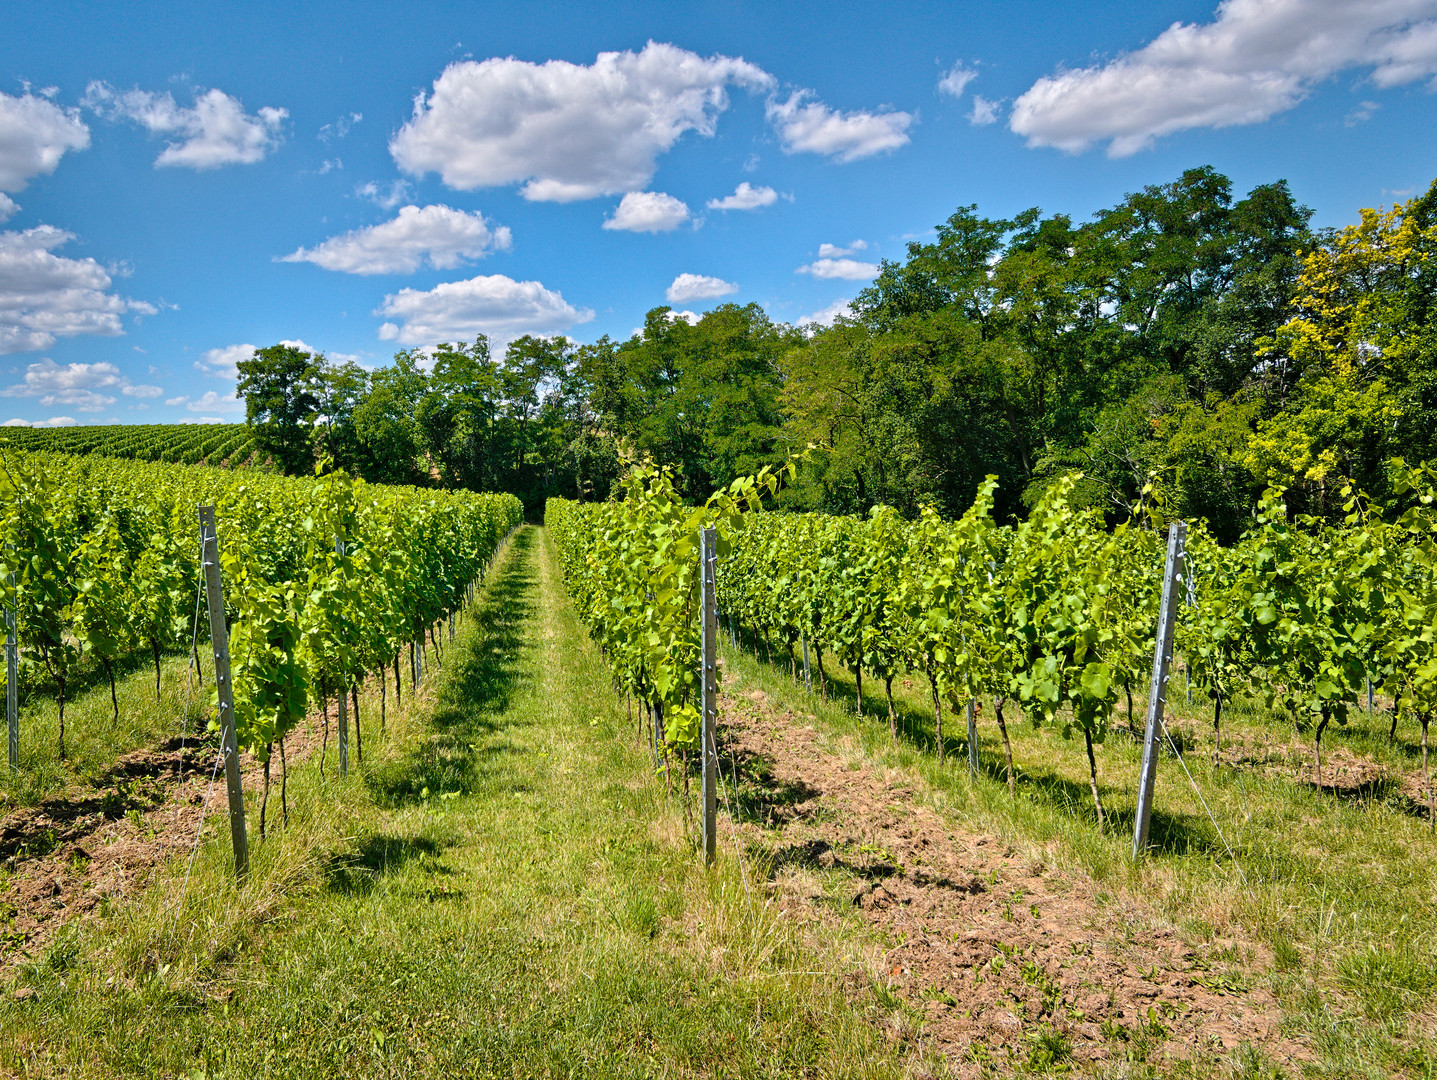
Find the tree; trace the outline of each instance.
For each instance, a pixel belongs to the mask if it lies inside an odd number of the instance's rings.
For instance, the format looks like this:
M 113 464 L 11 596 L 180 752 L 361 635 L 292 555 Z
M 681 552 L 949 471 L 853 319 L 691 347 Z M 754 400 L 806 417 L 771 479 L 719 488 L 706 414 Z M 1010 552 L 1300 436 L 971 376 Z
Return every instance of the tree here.
M 239 378 L 236 391 L 246 402 L 246 424 L 253 428 L 257 449 L 272 456 L 287 474 L 295 475 L 310 472 L 313 466 L 312 428 L 320 411 L 322 388 L 319 380 L 324 359 L 293 346 L 280 344 L 255 351 L 253 358 L 238 362 Z

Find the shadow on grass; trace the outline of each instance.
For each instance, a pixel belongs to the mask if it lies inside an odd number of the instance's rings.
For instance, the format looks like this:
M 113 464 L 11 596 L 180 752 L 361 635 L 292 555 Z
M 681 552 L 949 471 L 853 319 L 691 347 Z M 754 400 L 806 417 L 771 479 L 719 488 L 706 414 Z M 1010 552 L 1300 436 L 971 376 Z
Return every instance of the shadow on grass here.
M 1096 825 L 1097 816 L 1087 780 L 1073 780 L 1048 770 L 1038 770 L 1014 761 L 1014 776 L 1020 798 L 1035 806 Z M 1165 813 L 1155 809 L 1150 819 L 1150 843 L 1153 853 L 1226 856 L 1226 847 L 1206 819 L 1197 815 Z M 755 810 L 749 818 L 774 824 L 795 816 L 780 791 L 765 785 L 767 763 L 751 765 L 745 786 L 744 762 L 740 761 L 739 802 L 751 801 Z M 932 713 L 895 696 L 894 714 L 900 740 L 925 754 L 938 755 L 939 745 Z M 944 702 L 943 754 L 955 767 L 965 772 L 968 751 L 966 714 L 953 714 Z M 862 722 L 888 726 L 888 704 L 881 679 L 865 679 Z M 1115 792 L 1099 782 L 1109 832 L 1132 834 L 1136 810 L 1110 807 L 1109 802 Z M 839 678 L 830 670 L 827 680 L 828 700 L 856 714 L 857 694 L 850 676 Z M 1007 785 L 1007 766 L 1001 753 L 979 750 L 978 773 L 996 785 Z M 784 657 L 775 652 L 775 662 L 768 666 L 777 674 L 785 674 Z M 979 719 L 980 740 L 985 729 L 996 734 L 996 721 Z M 1015 707 L 1008 723 L 1010 731 L 1024 720 Z M 1188 749 L 1181 732 L 1172 733 L 1180 751 Z M 746 648 L 745 653 L 766 664 L 761 654 Z M 1142 734 L 1125 728 L 1124 732 L 1140 742 Z M 869 692 L 876 683 L 877 693 Z
M 515 537 L 506 563 L 488 582 L 478 604 L 464 617 L 476 620 L 481 630 L 448 646 L 443 658 L 445 669 L 433 710 L 427 721 L 432 734 L 402 759 L 376 766 L 364 778 L 378 806 L 389 808 L 409 805 L 443 793 L 470 793 L 478 787 L 488 764 L 514 751 L 512 743 L 495 737 L 502 730 L 511 730 L 516 719 L 506 714 L 515 684 L 526 670 L 522 628 L 536 613 L 537 578 L 534 547 L 537 534 L 532 528 L 523 528 Z
M 325 875 L 327 887 L 332 891 L 352 895 L 365 895 L 373 891 L 381 877 L 400 870 L 413 861 L 427 857 L 437 857 L 444 848 L 439 842 L 425 837 L 402 837 L 379 833 L 364 838 L 354 850 L 333 857 L 327 865 Z
M 797 818 L 809 816 L 800 806 L 821 794 L 820 790 L 800 780 L 783 780 L 774 775 L 771 761 L 751 751 L 725 746 L 720 749 L 718 765 L 721 781 L 731 791 L 735 791 L 733 809 L 739 820 L 757 822 L 769 827 L 781 826 Z M 701 763 L 696 753 L 690 765 L 691 775 L 701 775 Z

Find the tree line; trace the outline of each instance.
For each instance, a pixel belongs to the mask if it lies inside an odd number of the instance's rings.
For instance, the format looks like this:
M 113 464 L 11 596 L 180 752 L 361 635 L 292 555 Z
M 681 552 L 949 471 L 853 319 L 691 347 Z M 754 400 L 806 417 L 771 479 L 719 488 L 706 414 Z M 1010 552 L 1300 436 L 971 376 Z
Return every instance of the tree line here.
M 371 372 L 279 344 L 240 364 L 239 390 L 261 446 L 289 471 L 310 471 L 318 453 L 371 480 L 515 492 L 533 515 L 550 495 L 586 500 L 608 498 L 627 459 L 673 468 L 681 496 L 694 502 L 807 446 L 817 446 L 781 499 L 789 507 L 850 514 L 887 504 L 912 517 L 926 504 L 955 520 L 970 506 L 986 475 L 998 476 L 994 511 L 1001 521 L 1024 515 L 1058 479 L 1082 473 L 1069 498 L 1121 520 L 1146 509 L 1208 521 L 1217 537 L 1236 539 L 1269 483 L 1285 487 L 1294 509 L 1328 516 L 1341 477 L 1379 498 L 1389 490 L 1388 459 L 1437 460 L 1437 187 L 1387 210 L 1364 209 L 1348 228 L 1316 230 L 1284 180 L 1258 186 L 1239 199 L 1229 178 L 1206 166 L 1133 194 L 1081 222 L 1031 209 L 1007 219 L 985 217 L 966 205 L 881 270 L 832 326 L 799 328 L 773 321 L 758 305 L 722 304 L 693 321 L 658 306 L 628 341 L 522 337 L 496 358 L 486 340 L 399 352 L 390 366 Z

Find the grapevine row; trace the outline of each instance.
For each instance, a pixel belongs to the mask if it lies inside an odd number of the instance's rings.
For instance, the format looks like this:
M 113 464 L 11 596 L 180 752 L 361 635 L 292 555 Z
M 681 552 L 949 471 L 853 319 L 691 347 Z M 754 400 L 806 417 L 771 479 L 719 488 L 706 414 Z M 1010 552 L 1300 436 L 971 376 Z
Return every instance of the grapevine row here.
M 663 473 L 635 472 L 624 501 L 591 507 L 552 499 L 545 512 L 572 596 L 610 661 L 618 687 L 668 716 L 667 738 L 684 745 L 693 741 L 697 631 L 694 621 L 696 528 L 715 521 L 720 525 L 719 607 L 732 633 L 745 630 L 794 667 L 800 642 L 816 652 L 820 687 L 825 685 L 824 655 L 835 656 L 855 677 L 861 714 L 864 676 L 882 682 L 895 741 L 894 678 L 916 674 L 929 686 L 939 755 L 944 754 L 943 715 L 989 700 L 1002 739 L 1008 784 L 1016 787 L 1007 723 L 1015 709 L 1035 725 L 1056 725 L 1065 737 L 1083 737 L 1097 819 L 1104 822 L 1094 747 L 1103 741 L 1124 698 L 1132 718 L 1132 694 L 1149 676 L 1164 554 L 1158 535 L 1136 522 L 1108 529 L 1098 513 L 1071 505 L 1072 479 L 1052 485 L 1024 521 L 1000 527 L 992 517 L 994 481 L 990 478 L 963 519 L 950 523 L 928 509 L 911 523 L 885 507 L 864 518 L 818 514 L 738 513 L 739 506 L 684 508 Z M 1349 489 L 1347 522 L 1334 527 L 1314 518 L 1289 519 L 1279 491 L 1268 491 L 1254 524 L 1233 547 L 1223 548 L 1198 524 L 1190 533 L 1186 576 L 1190 602 L 1181 609 L 1177 639 L 1193 683 L 1212 703 L 1216 755 L 1223 710 L 1239 697 L 1260 700 L 1311 731 L 1319 784 L 1322 734 L 1331 722 L 1344 723 L 1371 681 L 1391 694 L 1421 725 L 1425 776 L 1429 719 L 1437 703 L 1437 473 L 1393 462 L 1406 512 L 1384 516 Z
M 196 505 L 215 505 L 228 621 L 238 743 L 264 760 L 313 706 L 393 664 L 398 683 L 400 648 L 414 643 L 464 604 L 469 587 L 523 514 L 517 497 L 371 486 L 340 473 L 295 480 L 267 474 L 62 455 L 11 452 L 0 456 L 0 540 L 0 588 L 16 615 L 23 678 L 48 677 L 60 695 L 59 746 L 63 757 L 66 688 L 81 662 L 95 662 L 111 677 L 119 659 L 139 651 L 153 656 L 158 696 L 161 652 L 189 647 L 200 574 Z
M 58 428 L 10 428 L 3 437 L 10 446 L 22 451 L 93 455 L 150 462 L 241 466 L 249 463 L 256 453 L 251 430 L 244 424 L 147 425 L 101 425 Z

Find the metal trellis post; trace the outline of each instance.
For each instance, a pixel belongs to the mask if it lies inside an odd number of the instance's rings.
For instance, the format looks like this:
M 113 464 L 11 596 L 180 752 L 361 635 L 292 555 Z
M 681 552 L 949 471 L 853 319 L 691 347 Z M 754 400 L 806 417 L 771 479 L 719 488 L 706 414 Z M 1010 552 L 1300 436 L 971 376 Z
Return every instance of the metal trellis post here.
M 1166 699 L 1166 687 L 1172 651 L 1174 626 L 1178 599 L 1177 585 L 1185 574 L 1185 523 L 1174 521 L 1170 526 L 1160 610 L 1157 624 L 1150 698 L 1147 715 L 1134 835 L 1133 858 L 1140 858 L 1148 846 L 1149 826 L 1159 749 L 1158 740 Z
M 221 752 L 224 765 L 232 843 L 237 877 L 246 876 L 248 860 L 244 800 L 238 753 L 227 629 L 219 562 L 214 506 L 200 506 L 198 511 L 202 540 L 202 562 L 212 640 L 221 729 Z
M 716 740 L 718 628 L 716 606 L 716 528 L 708 527 L 700 531 L 701 589 L 701 698 L 702 720 L 701 727 L 704 851 L 705 863 L 710 866 L 716 857 L 717 785 L 717 755 Z

